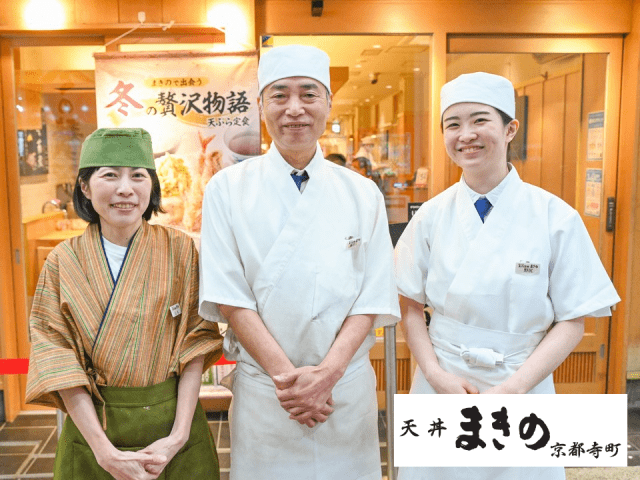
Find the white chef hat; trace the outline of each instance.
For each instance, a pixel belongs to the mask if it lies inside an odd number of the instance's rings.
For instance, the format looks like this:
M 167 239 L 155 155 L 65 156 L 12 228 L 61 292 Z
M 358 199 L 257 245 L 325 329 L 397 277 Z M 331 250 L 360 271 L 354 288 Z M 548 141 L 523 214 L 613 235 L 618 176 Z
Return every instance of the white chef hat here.
M 258 71 L 259 93 L 261 94 L 265 87 L 277 80 L 290 77 L 308 77 L 316 80 L 324 85 L 331 94 L 330 81 L 330 60 L 328 54 L 316 47 L 294 44 L 283 46 L 275 47 L 262 54 L 259 63 Z
M 469 74 L 463 74 L 444 85 L 441 90 L 441 121 L 446 110 L 452 105 L 465 102 L 478 103 L 488 105 L 500 110 L 512 118 L 515 118 L 515 94 L 513 85 L 509 80 L 501 76 L 482 72 L 477 72 Z

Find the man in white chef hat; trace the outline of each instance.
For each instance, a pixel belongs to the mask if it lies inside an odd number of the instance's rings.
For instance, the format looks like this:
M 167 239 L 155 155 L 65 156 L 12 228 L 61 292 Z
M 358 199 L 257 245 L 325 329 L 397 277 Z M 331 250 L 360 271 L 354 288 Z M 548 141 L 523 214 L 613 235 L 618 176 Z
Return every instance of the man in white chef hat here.
M 226 357 L 238 361 L 233 388 L 231 480 L 290 478 L 298 480 L 381 479 L 377 424 L 376 381 L 367 353 L 375 341 L 374 328 L 396 323 L 399 313 L 392 263 L 392 250 L 383 198 L 373 182 L 324 159 L 318 141 L 325 129 L 331 106 L 329 56 L 318 48 L 296 45 L 276 47 L 261 56 L 258 72 L 261 116 L 273 141 L 267 153 L 217 172 L 208 185 L 204 196 L 201 252 L 200 315 L 210 320 L 229 324 L 224 343 Z

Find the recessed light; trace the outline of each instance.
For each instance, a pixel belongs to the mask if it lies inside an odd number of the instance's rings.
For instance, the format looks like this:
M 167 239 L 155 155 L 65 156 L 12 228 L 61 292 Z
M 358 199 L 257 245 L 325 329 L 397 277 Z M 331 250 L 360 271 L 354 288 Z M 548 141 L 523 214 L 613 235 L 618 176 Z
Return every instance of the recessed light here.
M 357 64 L 356 63 L 355 68 L 361 68 L 361 64 Z
M 384 88 L 391 89 L 392 87 L 392 85 L 386 85 L 386 87 Z
M 419 72 L 420 70 L 420 68 L 418 67 L 416 67 L 414 68 L 413 69 L 414 72 Z
M 374 45 L 371 47 L 375 49 L 380 49 L 382 48 L 381 45 L 376 45 L 378 44 Z
M 370 99 L 366 98 L 368 99 L 363 100 L 366 102 L 370 102 Z

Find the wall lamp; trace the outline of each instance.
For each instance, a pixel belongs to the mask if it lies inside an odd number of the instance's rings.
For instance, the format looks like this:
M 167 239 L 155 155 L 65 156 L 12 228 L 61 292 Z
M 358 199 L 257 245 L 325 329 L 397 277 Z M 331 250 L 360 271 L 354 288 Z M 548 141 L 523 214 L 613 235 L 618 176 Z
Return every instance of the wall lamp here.
M 322 15 L 323 9 L 323 0 L 312 0 L 311 3 L 311 13 L 313 17 L 319 17 Z

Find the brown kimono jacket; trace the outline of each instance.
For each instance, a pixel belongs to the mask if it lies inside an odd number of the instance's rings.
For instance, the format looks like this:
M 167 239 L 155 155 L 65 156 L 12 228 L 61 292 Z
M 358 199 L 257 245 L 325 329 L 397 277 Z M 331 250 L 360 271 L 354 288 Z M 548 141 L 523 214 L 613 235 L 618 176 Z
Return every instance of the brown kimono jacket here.
M 196 356 L 205 355 L 205 369 L 221 357 L 222 341 L 217 324 L 203 320 L 198 314 L 198 253 L 191 238 L 182 232 L 143 221 L 128 248 L 119 276 L 112 276 L 103 248 L 98 225 L 90 224 L 82 235 L 63 242 L 50 253 L 39 277 L 30 318 L 30 327 L 32 346 L 26 396 L 28 402 L 65 409 L 58 390 L 82 385 L 100 398 L 95 385 L 118 387 L 141 387 L 157 384 L 174 375 L 179 375 L 184 366 Z

